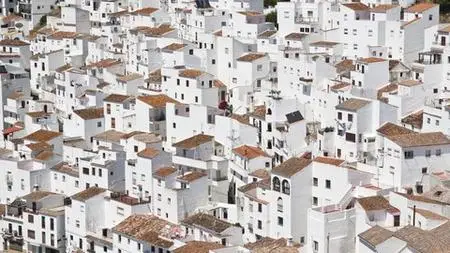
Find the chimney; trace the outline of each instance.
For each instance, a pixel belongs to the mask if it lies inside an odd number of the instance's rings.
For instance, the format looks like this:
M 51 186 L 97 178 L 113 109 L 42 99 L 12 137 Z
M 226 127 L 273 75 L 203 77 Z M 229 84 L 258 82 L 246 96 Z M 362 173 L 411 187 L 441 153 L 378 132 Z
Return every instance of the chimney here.
M 33 187 L 33 190 L 34 192 L 39 191 L 39 185 L 35 184 Z
M 288 238 L 286 242 L 287 245 L 285 245 L 289 247 L 293 246 L 293 239 L 292 238 Z

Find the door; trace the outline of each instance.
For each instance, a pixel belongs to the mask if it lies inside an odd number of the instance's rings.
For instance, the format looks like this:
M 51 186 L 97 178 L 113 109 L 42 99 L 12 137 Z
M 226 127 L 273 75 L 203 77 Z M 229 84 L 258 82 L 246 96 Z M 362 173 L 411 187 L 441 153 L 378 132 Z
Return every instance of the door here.
M 446 37 L 445 36 L 441 36 L 441 45 L 444 46 L 446 45 Z

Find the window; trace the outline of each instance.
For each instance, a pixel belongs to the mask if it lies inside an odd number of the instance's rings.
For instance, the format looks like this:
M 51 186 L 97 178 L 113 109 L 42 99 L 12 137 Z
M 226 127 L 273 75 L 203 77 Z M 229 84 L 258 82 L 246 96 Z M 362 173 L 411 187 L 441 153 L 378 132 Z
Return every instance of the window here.
M 413 151 L 405 151 L 404 153 L 405 159 L 413 159 L 414 155 Z
M 342 112 L 338 112 L 338 114 L 337 115 L 339 120 L 342 120 Z
M 346 141 L 353 142 L 355 143 L 356 141 L 356 135 L 351 133 L 346 133 Z
M 176 128 L 176 123 L 171 124 L 173 125 L 173 128 Z
M 422 170 L 422 174 L 427 174 L 427 167 L 423 167 Z
M 54 219 L 52 218 L 50 218 L 50 230 L 53 231 L 54 229 Z
M 31 230 L 28 230 L 27 232 L 28 238 L 33 239 L 35 239 L 35 231 Z
M 257 71 L 262 71 L 262 65 L 257 65 Z
M 285 194 L 289 195 L 290 193 L 290 186 L 288 181 L 287 180 L 283 180 L 282 185 L 282 192 Z
M 431 150 L 426 150 L 425 152 L 425 156 L 428 157 L 432 156 L 431 155 Z
M 283 201 L 281 197 L 279 197 L 277 201 L 277 209 L 279 212 L 283 212 Z
M 319 243 L 317 241 L 313 241 L 313 248 L 314 252 L 317 252 L 319 249 Z
M 89 168 L 83 167 L 83 174 L 89 175 Z
M 96 172 L 95 174 L 95 169 L 96 168 L 92 167 L 92 175 L 95 176 Z
M 430 22 L 433 18 L 433 15 L 431 13 L 429 16 L 429 20 Z
M 28 217 L 28 222 L 30 223 L 34 223 L 34 216 L 31 214 L 29 214 Z
M 98 176 L 101 177 L 102 177 L 102 169 L 99 168 L 98 171 Z
M 170 206 L 171 202 L 171 198 L 168 198 L 167 201 L 167 202 Z
M 41 219 L 41 225 L 44 230 L 46 226 L 45 217 L 46 216 L 42 216 Z
M 124 208 L 120 207 L 117 207 L 117 213 L 118 215 L 123 216 L 124 214 Z
M 260 203 L 258 203 L 258 212 L 260 212 L 261 214 L 262 210 L 262 204 Z
M 318 198 L 317 197 L 313 197 L 313 205 L 317 206 L 318 204 Z
M 435 156 L 440 156 L 441 154 L 441 149 L 437 149 L 435 154 L 437 155 Z
M 318 186 L 318 178 L 315 178 L 314 176 L 313 181 L 313 186 Z
M 348 114 L 348 120 L 349 122 L 353 122 L 353 115 L 352 114 Z
M 279 193 L 280 189 L 280 181 L 278 177 L 274 177 L 272 181 L 273 186 L 272 187 L 274 191 L 278 191 Z
M 258 220 L 257 225 L 258 229 L 262 229 L 262 221 Z
M 282 217 L 278 217 L 277 221 L 278 219 L 278 224 L 279 226 L 283 226 L 283 218 Z
M 331 181 L 330 180 L 326 180 L 325 182 L 325 186 L 327 189 L 331 189 Z

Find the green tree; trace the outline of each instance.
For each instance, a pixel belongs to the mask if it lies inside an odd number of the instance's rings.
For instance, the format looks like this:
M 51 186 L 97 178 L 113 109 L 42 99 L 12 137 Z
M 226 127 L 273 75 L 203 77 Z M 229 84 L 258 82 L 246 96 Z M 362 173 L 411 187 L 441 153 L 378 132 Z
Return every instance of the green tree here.
M 279 28 L 278 27 L 277 18 L 277 13 L 278 12 L 274 11 L 269 13 L 266 15 L 266 20 L 267 22 L 271 22 L 274 23 L 275 27 Z
M 269 7 L 273 7 L 276 6 L 277 2 L 277 0 L 264 0 L 264 6 L 265 8 Z

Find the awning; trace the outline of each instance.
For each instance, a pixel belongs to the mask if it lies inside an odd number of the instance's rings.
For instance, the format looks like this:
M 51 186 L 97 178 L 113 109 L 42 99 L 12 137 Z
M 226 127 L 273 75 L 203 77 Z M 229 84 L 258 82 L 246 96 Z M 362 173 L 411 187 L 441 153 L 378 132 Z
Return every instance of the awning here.
M 23 128 L 15 126 L 14 126 L 7 128 L 3 130 L 3 134 L 7 135 L 8 134 L 9 134 L 22 130 Z

